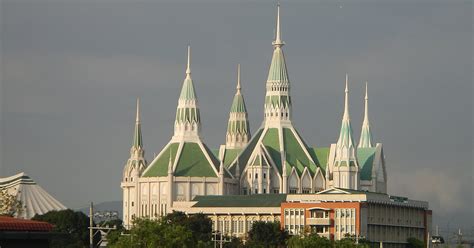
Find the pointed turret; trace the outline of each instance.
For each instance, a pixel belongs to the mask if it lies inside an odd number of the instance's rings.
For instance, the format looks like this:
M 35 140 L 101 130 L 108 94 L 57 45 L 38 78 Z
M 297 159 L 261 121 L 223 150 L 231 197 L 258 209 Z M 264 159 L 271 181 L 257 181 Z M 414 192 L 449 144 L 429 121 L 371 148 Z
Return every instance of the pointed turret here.
M 199 109 L 197 105 L 197 100 L 191 75 L 190 63 L 191 61 L 191 49 L 189 45 L 188 47 L 186 74 L 183 84 L 178 103 L 175 122 L 175 127 L 174 138 L 181 140 L 188 140 L 192 141 L 196 140 L 199 136 L 200 126 L 200 118 Z
M 344 111 L 341 128 L 339 138 L 337 144 L 338 152 L 339 156 L 337 158 L 344 160 L 355 160 L 354 149 L 355 146 L 354 143 L 351 124 L 350 120 L 349 109 L 349 101 L 348 80 L 348 76 L 346 73 L 345 90 L 345 98 Z
M 366 81 L 365 96 L 365 105 L 364 118 L 361 131 L 360 140 L 358 146 L 358 148 L 368 148 L 373 147 L 372 144 L 372 136 L 370 128 L 370 125 L 368 117 L 368 85 Z
M 138 160 L 143 159 L 144 155 L 143 143 L 142 138 L 141 126 L 140 115 L 140 103 L 139 98 L 137 98 L 136 103 L 136 120 L 134 129 L 134 133 L 132 146 L 130 152 L 130 158 L 132 159 L 136 159 Z
M 136 120 L 134 133 L 133 142 L 133 147 L 136 148 L 134 149 L 143 148 L 142 137 L 141 129 L 140 114 L 140 103 L 139 98 L 137 98 L 136 109 Z
M 226 147 L 231 149 L 236 148 L 241 148 L 245 147 L 250 139 L 250 131 L 249 127 L 248 116 L 245 103 L 244 98 L 241 92 L 241 86 L 240 65 L 239 63 L 237 73 L 237 83 L 236 92 L 232 104 L 230 112 L 226 137 Z
M 133 204 L 134 202 L 138 203 L 138 194 L 135 193 L 138 187 L 138 178 L 141 177 L 142 173 L 147 167 L 147 162 L 144 157 L 144 153 L 141 128 L 140 115 L 140 104 L 139 99 L 137 99 L 136 114 L 136 118 L 133 138 L 132 145 L 130 151 L 130 156 L 124 168 L 122 182 L 121 186 L 123 190 L 123 199 L 128 199 L 128 205 L 124 206 L 123 216 L 124 224 L 125 226 L 129 226 L 134 216 L 138 215 L 138 210 L 137 206 Z
M 355 144 L 353 138 L 352 129 L 350 120 L 349 109 L 349 99 L 348 80 L 348 76 L 346 73 L 345 90 L 345 97 L 344 112 L 340 132 L 339 138 L 336 145 L 336 151 L 334 165 L 334 186 L 336 187 L 354 189 L 358 189 L 359 185 L 359 179 L 358 174 L 359 168 L 356 156 L 356 149 Z
M 289 92 L 290 86 L 285 59 L 282 47 L 285 43 L 281 40 L 280 17 L 280 3 L 277 7 L 276 30 L 275 39 L 272 43 L 274 48 L 272 59 L 266 85 L 266 95 L 264 109 L 265 107 L 265 124 L 270 125 L 276 123 L 290 123 L 291 113 L 291 100 Z

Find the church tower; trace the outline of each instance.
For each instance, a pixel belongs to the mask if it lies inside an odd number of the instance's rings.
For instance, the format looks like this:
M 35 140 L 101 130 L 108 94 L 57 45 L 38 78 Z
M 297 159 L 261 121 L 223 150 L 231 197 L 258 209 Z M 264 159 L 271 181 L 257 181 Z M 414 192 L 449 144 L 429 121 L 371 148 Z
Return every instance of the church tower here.
M 138 216 L 138 197 L 139 179 L 148 164 L 144 157 L 144 153 L 141 128 L 140 113 L 140 104 L 139 99 L 137 99 L 136 108 L 136 119 L 134 132 L 132 146 L 130 150 L 130 157 L 127 162 L 124 168 L 123 172 L 123 176 L 121 185 L 123 192 L 123 201 L 124 205 L 123 210 L 123 217 L 124 223 L 130 223 L 133 218 Z
M 233 175 L 239 175 L 240 194 L 298 193 L 308 193 L 320 191 L 325 186 L 325 180 L 314 152 L 308 148 L 303 140 L 292 124 L 292 102 L 290 94 L 290 84 L 284 52 L 282 48 L 285 44 L 281 37 L 280 3 L 277 7 L 275 39 L 272 43 L 273 53 L 265 85 L 266 91 L 264 103 L 264 119 L 262 124 L 248 144 L 242 151 L 235 152 L 239 155 L 232 157 L 230 151 L 225 151 L 226 155 L 221 157 Z
M 366 81 L 365 94 L 365 103 L 364 118 L 362 126 L 360 138 L 358 146 L 358 148 L 368 148 L 373 147 L 372 142 L 372 137 L 369 120 L 368 117 L 368 86 Z
M 244 98 L 241 92 L 241 83 L 240 64 L 238 64 L 237 75 L 237 84 L 235 96 L 234 96 L 230 112 L 226 136 L 226 148 L 231 149 L 240 148 L 240 149 L 246 146 L 251 137 L 250 133 L 248 117 L 247 111 L 245 103 Z
M 349 99 L 348 80 L 348 76 L 346 73 L 345 90 L 345 97 L 344 112 L 340 132 L 339 138 L 336 145 L 335 158 L 333 166 L 333 186 L 335 187 L 359 190 L 359 167 L 356 155 L 356 148 L 354 143 L 352 130 L 349 113 Z

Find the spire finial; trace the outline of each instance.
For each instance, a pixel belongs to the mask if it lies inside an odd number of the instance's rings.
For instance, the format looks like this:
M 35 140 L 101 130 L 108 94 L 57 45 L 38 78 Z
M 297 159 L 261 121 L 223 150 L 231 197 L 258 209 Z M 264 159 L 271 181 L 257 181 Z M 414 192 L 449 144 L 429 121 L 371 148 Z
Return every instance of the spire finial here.
M 190 65 L 191 59 L 191 49 L 190 45 L 188 45 L 187 54 L 187 66 L 186 73 L 188 77 L 191 73 Z
M 139 123 L 140 121 L 140 100 L 141 99 L 137 98 L 136 103 L 136 122 Z
M 240 63 L 238 64 L 237 73 L 237 86 L 236 88 L 239 92 L 241 89 L 241 84 L 240 69 Z
M 365 108 L 364 119 L 364 123 L 367 122 L 368 124 L 368 83 L 366 80 L 365 85 Z
M 349 116 L 349 106 L 347 105 L 349 105 L 348 101 L 349 103 L 349 97 L 348 92 L 349 94 L 348 85 L 348 74 L 346 74 L 345 87 L 345 100 L 344 117 L 342 118 L 347 118 L 348 120 Z
M 281 39 L 280 22 L 280 3 L 278 0 L 277 7 L 277 15 L 276 26 L 276 30 L 275 41 L 273 43 L 274 46 L 280 47 L 284 45 L 284 43 Z

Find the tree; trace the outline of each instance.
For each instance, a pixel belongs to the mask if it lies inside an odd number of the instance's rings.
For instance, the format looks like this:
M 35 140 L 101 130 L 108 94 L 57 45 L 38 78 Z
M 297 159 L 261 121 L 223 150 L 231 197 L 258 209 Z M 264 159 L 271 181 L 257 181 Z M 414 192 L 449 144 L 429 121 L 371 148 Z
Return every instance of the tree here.
M 280 228 L 280 222 L 268 222 L 258 221 L 253 223 L 252 228 L 248 233 L 248 247 L 262 247 L 267 248 L 280 247 L 284 247 L 288 237 L 288 233 Z
M 174 211 L 166 215 L 163 219 L 164 222 L 175 225 L 180 225 L 191 231 L 195 243 L 201 242 L 204 243 L 210 243 L 212 235 L 212 221 L 202 213 L 187 216 L 184 212 Z
M 291 248 L 307 248 L 316 247 L 325 248 L 329 248 L 333 247 L 332 243 L 329 239 L 322 237 L 315 233 L 312 233 L 307 236 L 298 236 L 296 235 L 291 237 L 288 241 L 288 247 Z
M 53 224 L 54 226 L 53 232 L 58 232 L 59 234 L 52 239 L 50 247 L 55 248 L 64 248 L 89 247 L 89 217 L 83 213 L 67 209 L 68 210 L 55 211 L 51 211 L 45 214 L 41 215 L 37 215 L 33 217 L 33 220 L 44 221 Z M 95 245 L 100 239 L 100 235 L 98 232 L 94 239 Z
M 167 248 L 195 247 L 191 231 L 187 229 L 182 225 L 169 223 L 163 220 L 160 221 L 140 218 L 133 220 L 133 226 L 129 232 L 129 234 L 120 236 L 116 242 L 109 242 L 109 247 L 116 248 L 131 248 L 129 247 L 138 248 L 160 247 Z
M 410 237 L 407 239 L 407 243 L 406 247 L 409 248 L 423 248 L 424 246 L 424 242 L 414 237 Z
M 0 215 L 12 216 L 18 215 L 22 213 L 24 209 L 23 205 L 21 201 L 17 199 L 16 195 L 9 194 L 7 190 L 5 189 L 0 189 Z

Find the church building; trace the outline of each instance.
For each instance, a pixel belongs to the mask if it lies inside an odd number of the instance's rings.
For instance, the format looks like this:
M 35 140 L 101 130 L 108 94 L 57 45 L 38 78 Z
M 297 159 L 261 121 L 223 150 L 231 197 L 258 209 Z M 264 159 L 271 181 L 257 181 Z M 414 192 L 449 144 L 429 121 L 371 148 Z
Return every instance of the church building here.
M 285 43 L 282 39 L 280 29 L 280 5 L 277 10 L 275 39 L 272 43 L 273 53 L 265 86 L 266 90 L 263 112 L 263 122 L 256 131 L 250 133 L 247 109 L 242 91 L 240 64 L 237 71 L 236 90 L 230 110 L 225 143 L 216 149 L 210 149 L 203 141 L 201 135 L 201 119 L 195 87 L 191 74 L 191 50 L 188 46 L 185 76 L 177 106 L 173 135 L 169 141 L 149 163 L 145 160 L 140 118 L 140 105 L 137 99 L 136 122 L 130 156 L 124 168 L 121 186 L 123 193 L 123 221 L 127 227 L 134 217 L 145 217 L 156 218 L 185 205 L 197 196 L 221 195 L 304 194 L 316 193 L 331 188 L 336 188 L 383 193 L 387 193 L 387 176 L 382 143 L 374 143 L 368 116 L 368 96 L 366 83 L 364 119 L 361 128 L 359 143 L 356 143 L 349 113 L 349 80 L 347 74 L 345 79 L 344 104 L 340 132 L 336 143 L 321 147 L 308 145 L 293 123 L 291 91 L 291 84 L 283 50 Z

